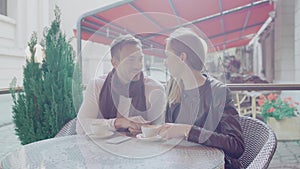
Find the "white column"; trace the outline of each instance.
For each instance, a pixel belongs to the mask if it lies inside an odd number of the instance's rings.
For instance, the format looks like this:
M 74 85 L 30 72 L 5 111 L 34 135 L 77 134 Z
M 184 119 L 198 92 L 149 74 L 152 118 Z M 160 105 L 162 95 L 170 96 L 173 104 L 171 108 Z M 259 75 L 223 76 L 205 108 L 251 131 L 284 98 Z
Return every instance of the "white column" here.
M 27 29 L 26 33 L 27 35 L 26 40 L 28 41 L 30 38 L 33 31 L 38 31 L 38 25 L 37 20 L 39 13 L 38 15 L 37 9 L 38 7 L 37 0 L 25 0 L 27 1 L 26 6 L 26 24 L 25 22 L 26 26 L 25 26 Z
M 295 56 L 294 58 L 295 50 L 295 39 L 294 41 L 295 33 L 295 29 L 294 25 L 295 19 L 294 10 L 295 0 L 278 0 L 276 6 L 275 31 L 275 65 L 274 63 L 275 69 L 275 82 L 290 83 L 294 82 L 295 74 Z
M 300 83 L 300 51 L 300 20 L 300 1 L 298 0 L 296 0 L 295 5 L 295 63 L 295 83 Z
M 49 17 L 50 19 L 49 12 L 50 7 L 49 4 L 49 0 L 42 0 L 44 1 L 36 0 L 21 0 L 23 1 L 18 1 L 20 5 L 20 9 L 25 7 L 25 15 L 24 13 L 20 14 L 20 18 L 18 23 L 20 23 L 21 33 L 24 34 L 20 36 L 24 36 L 25 40 L 22 40 L 22 43 L 26 45 L 30 38 L 33 32 L 37 32 L 38 38 L 38 43 L 43 36 L 43 32 L 45 27 L 49 27 Z
M 37 20 L 38 26 L 38 33 L 40 36 L 41 37 L 43 36 L 43 32 L 45 27 L 49 27 L 50 25 L 49 18 L 50 20 L 49 11 L 49 0 L 41 0 L 43 1 L 38 0 L 37 2 L 38 4 L 38 10 L 37 8 L 38 15 L 37 17 L 38 21 Z
M 27 0 L 23 0 L 21 1 L 17 1 L 16 4 L 17 11 L 16 14 L 16 40 L 15 38 L 17 48 L 25 48 L 26 45 L 24 43 L 26 42 L 27 38 L 27 23 L 26 10 L 27 12 L 26 5 Z
M 256 39 L 253 45 L 253 72 L 254 74 L 259 76 L 262 77 L 261 73 L 262 71 L 262 56 L 261 43 L 257 42 L 259 41 L 257 40 Z

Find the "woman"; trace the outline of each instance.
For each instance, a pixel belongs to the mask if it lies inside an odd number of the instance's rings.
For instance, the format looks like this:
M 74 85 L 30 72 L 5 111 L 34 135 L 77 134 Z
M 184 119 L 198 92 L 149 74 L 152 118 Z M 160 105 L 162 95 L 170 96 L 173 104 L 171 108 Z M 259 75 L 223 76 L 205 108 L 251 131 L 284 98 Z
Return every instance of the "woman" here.
M 239 122 L 239 115 L 233 105 L 229 89 L 222 83 L 206 74 L 201 74 L 204 67 L 205 58 L 207 47 L 205 42 L 199 36 L 189 29 L 185 28 L 180 28 L 171 34 L 166 43 L 165 53 L 167 57 L 166 63 L 173 78 L 169 83 L 167 88 L 168 96 L 168 102 L 166 112 L 166 124 L 159 128 L 159 135 L 165 138 L 185 137 L 189 141 L 221 149 L 225 152 L 225 168 L 240 168 L 242 167 L 238 160 L 244 151 L 244 142 L 241 129 Z

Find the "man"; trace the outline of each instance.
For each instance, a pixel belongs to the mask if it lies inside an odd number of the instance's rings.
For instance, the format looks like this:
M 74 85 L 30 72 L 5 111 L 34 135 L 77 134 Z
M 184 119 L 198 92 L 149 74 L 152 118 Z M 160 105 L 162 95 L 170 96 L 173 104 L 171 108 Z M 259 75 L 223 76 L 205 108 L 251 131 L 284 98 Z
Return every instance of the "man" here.
M 90 125 L 95 123 L 104 124 L 111 130 L 127 130 L 133 134 L 140 132 L 141 125 L 147 123 L 160 123 L 164 121 L 162 117 L 165 99 L 163 86 L 159 83 L 149 78 L 144 77 L 142 70 L 143 66 L 143 61 L 142 44 L 138 39 L 131 35 L 121 35 L 112 42 L 110 51 L 111 55 L 111 62 L 113 66 L 113 69 L 107 76 L 103 76 L 90 81 L 86 89 L 83 102 L 77 116 L 78 120 L 76 130 L 78 134 L 90 133 Z

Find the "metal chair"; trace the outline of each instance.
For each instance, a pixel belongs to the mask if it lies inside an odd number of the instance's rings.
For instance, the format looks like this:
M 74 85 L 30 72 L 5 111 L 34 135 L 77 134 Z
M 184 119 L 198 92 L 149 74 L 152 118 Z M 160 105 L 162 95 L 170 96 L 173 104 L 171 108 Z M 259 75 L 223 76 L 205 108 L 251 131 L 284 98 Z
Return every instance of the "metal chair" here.
M 77 118 L 75 118 L 69 121 L 69 122 L 65 124 L 63 128 L 54 136 L 56 137 L 61 137 L 71 135 L 76 135 L 76 126 Z
M 242 129 L 244 137 L 245 145 L 245 151 L 243 155 L 239 159 L 243 166 L 248 169 L 266 169 L 269 165 L 275 152 L 277 145 L 277 140 L 275 135 L 271 128 L 261 121 L 250 117 L 245 116 L 241 116 L 240 118 L 240 122 Z

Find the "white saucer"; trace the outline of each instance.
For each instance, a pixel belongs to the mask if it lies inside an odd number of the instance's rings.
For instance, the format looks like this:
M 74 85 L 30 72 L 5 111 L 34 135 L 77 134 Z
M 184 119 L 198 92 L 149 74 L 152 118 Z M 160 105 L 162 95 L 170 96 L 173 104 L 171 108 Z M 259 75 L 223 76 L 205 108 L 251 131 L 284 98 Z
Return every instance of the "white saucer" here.
M 158 135 L 151 137 L 144 137 L 142 133 L 141 133 L 137 135 L 136 134 L 136 138 L 140 140 L 147 141 L 153 141 L 151 142 L 157 141 L 161 141 L 164 139 L 162 137 Z
M 115 133 L 111 131 L 107 131 L 105 134 L 99 135 L 94 134 L 90 134 L 87 136 L 93 139 L 95 139 L 106 138 L 111 136 Z

